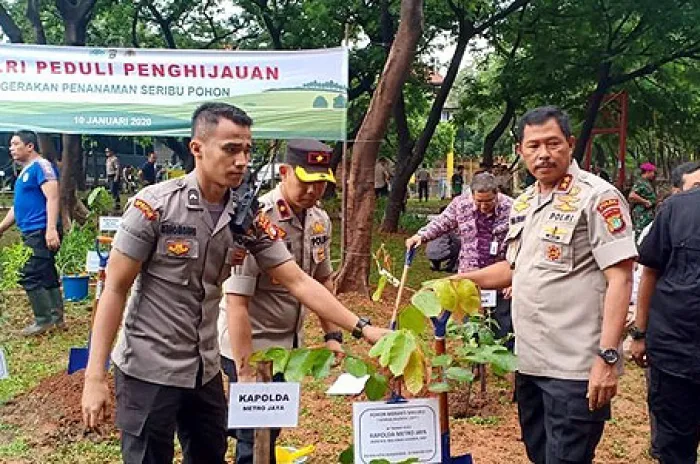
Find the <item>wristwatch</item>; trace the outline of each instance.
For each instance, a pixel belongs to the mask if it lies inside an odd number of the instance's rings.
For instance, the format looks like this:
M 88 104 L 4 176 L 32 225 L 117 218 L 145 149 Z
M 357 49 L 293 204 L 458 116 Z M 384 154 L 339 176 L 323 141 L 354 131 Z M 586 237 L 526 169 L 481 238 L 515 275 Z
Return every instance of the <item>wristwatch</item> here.
M 638 327 L 634 326 L 629 330 L 629 333 L 630 337 L 634 340 L 638 340 L 645 339 L 646 335 L 646 332 L 641 330 Z
M 617 363 L 620 357 L 618 351 L 615 349 L 610 348 L 608 349 L 599 349 L 598 354 L 604 361 L 607 365 L 613 365 Z
M 336 341 L 341 344 L 343 343 L 343 337 L 342 332 L 338 331 L 333 331 L 324 334 L 324 342 L 328 342 L 332 340 Z
M 352 332 L 352 336 L 357 339 L 361 339 L 363 337 L 363 333 L 362 332 L 364 327 L 368 325 L 371 325 L 369 318 L 364 317 L 360 317 L 355 326 Z

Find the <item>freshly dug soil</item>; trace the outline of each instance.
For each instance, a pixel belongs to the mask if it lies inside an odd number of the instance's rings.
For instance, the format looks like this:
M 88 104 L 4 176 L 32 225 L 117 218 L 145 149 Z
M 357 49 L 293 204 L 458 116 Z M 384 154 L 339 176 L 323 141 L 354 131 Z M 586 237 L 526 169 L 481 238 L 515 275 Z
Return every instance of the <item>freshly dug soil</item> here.
M 69 376 L 66 372 L 60 372 L 44 379 L 32 390 L 8 402 L 2 409 L 3 421 L 23 428 L 27 430 L 35 430 L 31 438 L 36 440 L 35 445 L 44 446 L 52 446 L 61 442 L 73 442 L 87 438 L 96 441 L 112 436 L 117 433 L 114 424 L 114 387 L 111 375 L 109 380 L 111 399 L 103 425 L 96 430 L 88 431 L 83 424 L 81 408 L 81 401 L 84 378 L 84 371 L 80 371 Z

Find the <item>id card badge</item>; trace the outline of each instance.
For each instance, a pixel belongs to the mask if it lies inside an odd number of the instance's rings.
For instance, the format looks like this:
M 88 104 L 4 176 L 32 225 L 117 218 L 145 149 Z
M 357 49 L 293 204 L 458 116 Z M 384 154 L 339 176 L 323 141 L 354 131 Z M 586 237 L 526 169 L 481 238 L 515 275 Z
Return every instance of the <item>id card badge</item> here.
M 490 254 L 491 256 L 495 256 L 498 254 L 499 248 L 499 243 L 496 241 L 492 241 L 490 245 Z

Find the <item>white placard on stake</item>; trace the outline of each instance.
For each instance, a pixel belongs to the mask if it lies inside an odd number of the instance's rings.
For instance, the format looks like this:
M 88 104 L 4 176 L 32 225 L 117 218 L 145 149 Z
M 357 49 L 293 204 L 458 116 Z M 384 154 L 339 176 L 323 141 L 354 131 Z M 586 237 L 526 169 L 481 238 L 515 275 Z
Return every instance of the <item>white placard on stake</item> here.
M 122 219 L 121 217 L 109 216 L 100 216 L 99 219 L 99 230 L 105 232 L 116 232 L 118 229 Z
M 496 290 L 481 290 L 481 301 L 482 307 L 487 308 L 491 308 L 496 307 L 497 303 L 497 295 Z
M 300 395 L 300 383 L 272 383 L 231 383 L 229 390 L 228 428 L 271 428 L 298 427 Z
M 8 367 L 7 360 L 4 350 L 1 346 L 0 349 L 0 380 L 1 380 L 9 378 L 9 371 Z
M 421 463 L 441 463 L 441 439 L 439 425 L 439 407 L 437 398 L 415 399 L 400 403 L 371 402 L 353 403 L 354 448 L 355 464 L 369 464 L 372 460 L 385 459 L 391 462 L 400 462 L 410 458 L 416 458 Z
M 86 257 L 86 272 L 91 273 L 97 273 L 99 270 L 99 256 L 97 252 L 93 250 L 88 250 Z

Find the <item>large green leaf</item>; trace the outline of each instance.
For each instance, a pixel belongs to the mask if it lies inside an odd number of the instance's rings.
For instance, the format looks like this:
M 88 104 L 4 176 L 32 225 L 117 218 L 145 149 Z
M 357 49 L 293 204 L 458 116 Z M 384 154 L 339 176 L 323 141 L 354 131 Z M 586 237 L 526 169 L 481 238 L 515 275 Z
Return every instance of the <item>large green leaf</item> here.
M 442 308 L 449 311 L 454 311 L 457 307 L 457 294 L 453 285 L 452 281 L 446 280 L 441 280 L 434 283 L 432 287 L 437 297 Z
M 368 370 L 365 362 L 355 357 L 351 356 L 347 356 L 344 361 L 344 365 L 345 371 L 354 376 L 359 378 L 367 375 Z
M 446 393 L 451 391 L 451 389 L 450 384 L 442 382 L 438 382 L 440 383 L 435 383 L 430 385 L 428 388 L 430 392 L 435 393 Z
M 312 376 L 316 379 L 321 379 L 327 377 L 335 359 L 335 355 L 331 350 L 324 348 L 318 348 L 313 350 Z
M 481 298 L 480 293 L 476 285 L 471 280 L 463 279 L 455 283 L 455 290 L 460 311 L 467 314 L 475 314 L 479 312 L 481 305 Z
M 473 382 L 474 378 L 474 374 L 470 370 L 460 367 L 454 366 L 446 369 L 445 374 L 448 379 L 463 383 Z
M 382 356 L 385 352 L 387 353 L 391 345 L 398 332 L 392 331 L 384 336 L 374 344 L 374 346 L 370 349 L 369 354 L 372 357 L 377 358 Z M 387 364 L 383 364 L 384 366 Z
M 403 375 L 405 367 L 408 363 L 410 355 L 417 347 L 415 337 L 412 332 L 409 331 L 399 330 L 390 349 L 390 358 L 388 366 L 394 376 L 398 376 Z
M 442 311 L 442 308 L 436 294 L 430 290 L 420 290 L 411 299 L 412 304 L 423 313 L 426 317 L 438 317 Z
M 433 367 L 449 367 L 453 362 L 453 357 L 447 354 L 442 354 L 444 355 L 439 355 L 433 358 L 431 363 Z
M 404 382 L 409 392 L 415 395 L 422 390 L 424 383 L 424 359 L 422 353 L 416 349 L 411 354 L 408 362 L 404 370 L 403 376 Z
M 280 347 L 271 347 L 263 351 L 255 352 L 251 357 L 251 363 L 256 363 L 260 361 L 272 361 L 273 365 L 273 375 L 284 373 L 291 355 L 291 351 Z
M 292 351 L 284 373 L 286 380 L 290 382 L 301 382 L 306 375 L 310 374 L 314 361 L 314 357 L 310 349 L 304 348 L 296 349 Z
M 354 464 L 354 444 L 349 444 L 351 445 L 347 448 L 340 454 L 339 459 L 339 463 L 342 464 Z
M 365 386 L 365 393 L 370 401 L 377 401 L 383 399 L 386 394 L 388 390 L 388 381 L 386 377 L 378 373 L 373 373 L 369 378 Z
M 398 328 L 407 329 L 420 336 L 426 330 L 426 324 L 425 315 L 413 305 L 409 305 L 400 312 L 398 318 L 399 323 Z

